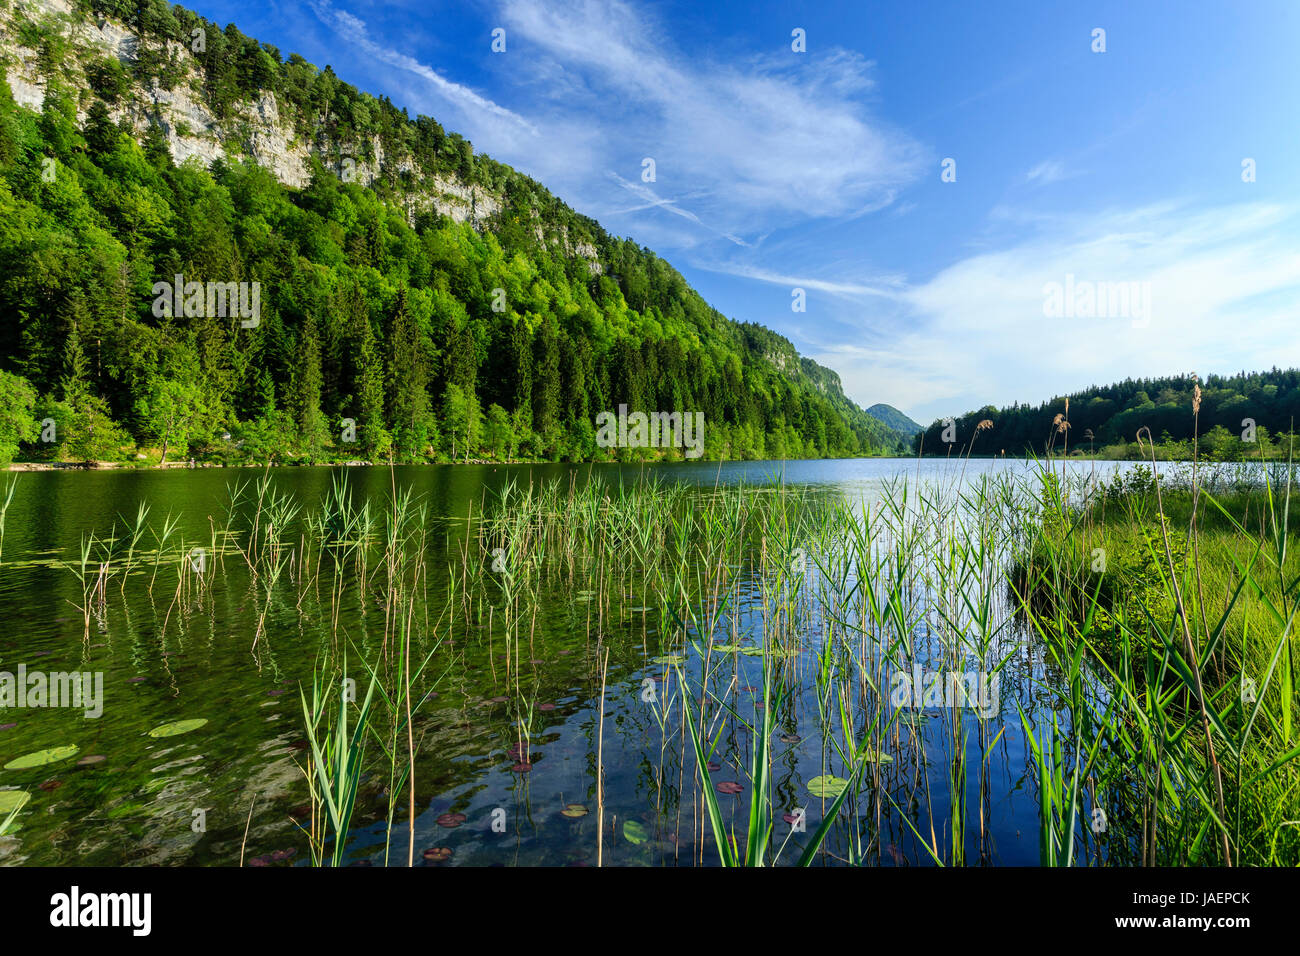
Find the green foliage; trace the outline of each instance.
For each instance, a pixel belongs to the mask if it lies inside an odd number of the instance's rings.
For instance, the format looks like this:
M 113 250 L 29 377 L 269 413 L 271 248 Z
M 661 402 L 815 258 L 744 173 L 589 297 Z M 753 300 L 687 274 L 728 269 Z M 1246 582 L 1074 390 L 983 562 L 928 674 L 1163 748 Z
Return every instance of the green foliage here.
M 34 413 L 37 397 L 36 390 L 21 377 L 0 370 L 0 465 L 7 465 L 13 458 L 22 442 L 34 442 L 38 439 L 39 429 Z
M 64 71 L 94 93 L 82 125 L 65 80 L 53 76 L 40 114 L 17 107 L 0 82 L 0 314 L 0 370 L 23 380 L 59 427 L 57 443 L 33 445 L 28 425 L 17 439 L 20 455 L 118 459 L 140 448 L 168 457 L 296 461 L 391 457 L 401 461 L 519 456 L 544 460 L 680 457 L 681 450 L 598 449 L 593 416 L 627 403 L 634 411 L 703 411 L 708 458 L 845 456 L 903 451 L 903 439 L 845 398 L 836 374 L 798 356 L 789 341 L 757 325 L 730 321 L 711 308 L 666 261 L 572 210 L 536 182 L 488 158 L 426 116 L 411 120 L 391 103 L 354 90 L 332 73 L 159 0 L 138 4 L 88 0 L 73 15 L 118 18 L 141 36 L 140 57 L 130 68 L 98 56 Z M 145 107 L 147 78 L 166 86 L 193 80 L 220 121 L 237 133 L 249 101 L 272 93 L 298 138 L 337 150 L 338 166 L 317 159 L 302 190 L 287 189 L 263 168 L 236 159 L 175 165 L 157 125 L 137 137 L 112 122 L 107 105 Z M 212 288 L 179 310 L 155 285 L 181 283 L 257 285 L 258 322 L 208 308 Z M 423 209 L 450 176 L 492 198 L 499 211 L 459 223 Z M 342 157 L 375 161 L 374 138 L 389 159 L 370 186 L 341 181 Z M 31 27 L 33 44 L 57 41 L 57 32 Z M 205 53 L 189 54 L 195 29 L 202 33 Z M 355 423 L 355 441 L 345 437 L 344 419 Z
M 1006 408 L 987 406 L 954 419 L 959 447 L 966 446 L 980 421 L 989 419 L 993 427 L 980 435 L 974 454 L 1042 455 L 1045 449 L 1120 459 L 1146 459 L 1151 449 L 1140 449 L 1135 436 L 1145 426 L 1155 436 L 1157 457 L 1164 460 L 1192 460 L 1194 449 L 1201 460 L 1233 461 L 1261 457 L 1287 458 L 1295 421 L 1300 418 L 1300 369 L 1272 369 L 1266 372 L 1203 376 L 1198 380 L 1185 376 L 1130 380 L 1113 385 L 1090 388 L 1034 406 L 1015 404 Z M 944 423 L 938 420 L 923 431 L 924 452 L 945 455 L 948 449 L 942 440 Z M 1201 391 L 1199 414 L 1193 413 L 1193 391 L 1198 382 Z M 1056 416 L 1068 418 L 1069 426 L 1062 434 Z

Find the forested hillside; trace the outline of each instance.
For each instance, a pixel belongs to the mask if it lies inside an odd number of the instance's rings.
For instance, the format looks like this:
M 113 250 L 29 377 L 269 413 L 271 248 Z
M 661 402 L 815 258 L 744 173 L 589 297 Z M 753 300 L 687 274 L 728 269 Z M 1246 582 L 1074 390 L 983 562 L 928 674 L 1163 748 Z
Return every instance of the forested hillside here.
M 1055 452 L 1096 453 L 1109 458 L 1138 457 L 1137 432 L 1148 427 L 1161 457 L 1188 458 L 1194 436 L 1198 436 L 1200 454 L 1230 460 L 1246 455 L 1287 455 L 1295 423 L 1300 419 L 1300 369 L 1273 369 L 1269 372 L 1202 376 L 1183 375 L 1149 379 L 1128 379 L 1118 384 L 1091 388 L 1033 406 L 1016 404 L 1003 409 L 989 406 L 954 419 L 955 439 L 951 450 L 964 452 L 973 440 L 974 455 L 1042 453 L 1050 447 Z M 923 432 L 925 454 L 949 454 L 950 447 L 944 440 L 945 421 L 937 420 Z M 1193 413 L 1194 388 L 1200 387 L 1199 416 Z M 986 420 L 990 424 L 976 434 L 978 425 Z
M 893 453 L 904 440 L 844 397 L 836 374 L 798 356 L 789 341 L 757 325 L 733 322 L 709 306 L 667 262 L 629 240 L 616 239 L 529 178 L 474 151 L 466 139 L 342 83 L 334 74 L 166 3 L 42 1 L 0 11 L 0 175 L 0 458 L 264 461 L 538 459 L 680 456 L 681 450 L 597 448 L 594 415 L 618 408 L 704 412 L 705 457 L 781 458 Z
M 878 403 L 866 409 L 867 414 L 878 419 L 888 427 L 910 439 L 919 432 L 924 430 L 924 427 L 893 406 L 883 403 Z

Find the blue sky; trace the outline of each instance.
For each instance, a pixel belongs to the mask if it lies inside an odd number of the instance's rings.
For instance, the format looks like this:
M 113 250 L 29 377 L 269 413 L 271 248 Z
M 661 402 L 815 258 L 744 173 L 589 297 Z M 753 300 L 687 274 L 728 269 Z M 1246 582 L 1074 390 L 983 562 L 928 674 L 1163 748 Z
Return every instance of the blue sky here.
M 194 10 L 308 60 L 470 138 L 476 148 L 533 176 L 616 235 L 628 235 L 670 260 L 721 312 L 783 332 L 804 353 L 841 373 L 847 393 L 862 405 L 888 401 L 921 421 L 982 406 L 1026 402 L 1131 376 L 1300 366 L 1300 89 L 1300 3 L 1274 2 L 1028 3 L 623 2 L 619 0 L 460 0 L 456 3 L 352 0 L 200 0 Z M 1139 283 L 1151 305 L 1117 315 L 1053 314 L 1044 306 L 1050 284 Z M 506 52 L 491 52 L 492 30 L 505 29 Z M 806 312 L 793 312 L 791 289 L 805 289 Z M 806 53 L 791 50 L 794 29 L 806 31 Z M 642 182 L 645 157 L 655 159 L 655 182 Z M 943 160 L 955 160 L 956 181 L 942 181 Z M 1254 182 L 1242 181 L 1244 160 L 1254 160 Z M 1093 52 L 1098 28 L 1105 31 L 1105 52 Z

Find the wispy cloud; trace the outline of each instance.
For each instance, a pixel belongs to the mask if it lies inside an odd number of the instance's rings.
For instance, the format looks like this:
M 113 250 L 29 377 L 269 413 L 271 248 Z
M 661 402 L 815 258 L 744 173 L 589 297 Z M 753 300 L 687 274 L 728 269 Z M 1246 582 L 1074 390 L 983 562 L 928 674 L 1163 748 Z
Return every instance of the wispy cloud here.
M 642 209 L 659 208 L 688 220 L 722 236 L 740 246 L 748 246 L 746 242 L 740 238 L 724 231 L 718 230 L 706 224 L 694 213 L 679 206 L 677 200 L 660 198 L 654 191 L 647 186 L 627 180 L 610 171 L 609 176 L 623 188 L 644 201 L 640 206 L 632 207 L 628 212 Z
M 310 6 L 319 19 L 334 30 L 346 41 L 370 57 L 425 80 L 439 96 L 470 115 L 479 114 L 489 116 L 534 136 L 538 134 L 538 129 L 525 118 L 466 87 L 447 79 L 431 67 L 408 55 L 399 52 L 372 39 L 365 22 L 347 11 L 335 8 L 328 0 L 309 0 Z
M 1030 183 L 1048 184 L 1060 181 L 1068 177 L 1064 163 L 1055 159 L 1049 159 L 1038 164 L 1029 171 L 1025 180 Z
M 767 270 L 755 265 L 722 263 L 696 263 L 696 268 L 782 286 L 809 289 L 849 299 L 880 297 L 885 298 L 897 298 L 903 291 L 901 277 L 883 277 L 870 284 L 860 282 L 823 279 L 806 275 L 802 276 Z
M 778 53 L 721 60 L 682 47 L 670 28 L 623 0 L 503 0 L 490 16 L 507 30 L 508 52 L 492 59 L 492 97 L 458 82 L 401 49 L 402 40 L 379 37 L 340 0 L 308 0 L 317 17 L 368 59 L 421 80 L 417 108 L 441 118 L 454 113 L 444 124 L 469 136 L 477 148 L 534 175 L 575 205 L 615 229 L 679 252 L 724 240 L 735 246 L 753 246 L 760 237 L 813 220 L 860 216 L 892 205 L 899 188 L 917 178 L 925 152 L 910 136 L 875 117 L 868 106 L 874 93 L 874 64 L 855 53 L 826 45 L 814 54 Z M 655 159 L 658 179 L 652 185 L 637 182 L 646 156 Z M 640 201 L 628 206 L 629 193 Z
M 600 128 L 609 169 L 639 172 L 644 157 L 657 161 L 658 189 L 673 196 L 691 191 L 695 218 L 732 242 L 747 234 L 820 217 L 849 215 L 892 201 L 894 189 L 916 177 L 922 151 L 908 136 L 870 117 L 863 100 L 873 87 L 872 64 L 852 52 L 831 50 L 819 56 L 788 53 L 724 63 L 688 55 L 676 46 L 670 32 L 620 0 L 575 0 L 543 3 L 538 0 L 505 0 L 502 13 L 508 32 L 528 45 L 537 113 L 569 122 L 578 114 Z M 581 78 L 590 95 L 574 97 L 574 83 L 567 84 L 557 96 L 548 95 L 548 78 L 558 71 Z M 671 204 L 661 203 L 659 209 L 681 215 Z
M 1204 209 L 1164 203 L 1142 208 L 1057 220 L 1051 228 L 1000 250 L 960 259 L 925 282 L 912 285 L 897 297 L 896 333 L 866 346 L 852 340 L 825 347 L 814 358 L 841 371 L 847 391 L 864 400 L 886 395 L 923 417 L 966 411 L 983 405 L 1042 400 L 1052 395 L 1130 377 L 1300 364 L 1300 340 L 1294 333 L 1294 317 L 1300 307 L 1300 243 L 1294 232 L 1300 209 L 1271 204 L 1240 204 Z M 1150 318 L 1048 318 L 1044 311 L 1045 288 L 1069 276 L 1077 283 L 1148 282 L 1151 300 Z

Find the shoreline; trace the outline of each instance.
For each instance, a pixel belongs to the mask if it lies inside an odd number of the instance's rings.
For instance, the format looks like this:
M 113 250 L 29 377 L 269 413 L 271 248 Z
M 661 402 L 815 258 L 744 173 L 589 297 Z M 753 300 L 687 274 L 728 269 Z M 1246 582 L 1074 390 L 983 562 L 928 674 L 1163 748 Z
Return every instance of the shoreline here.
M 582 460 L 578 461 L 549 461 L 537 459 L 472 459 L 461 461 L 394 462 L 359 460 L 316 462 L 290 461 L 274 462 L 224 463 L 185 460 L 163 464 L 139 462 L 98 460 L 75 462 L 14 462 L 0 467 L 0 472 L 17 472 L 146 470 L 153 471 L 225 469 L 307 468 L 413 466 L 441 466 L 486 465 L 500 466 L 533 465 L 668 465 L 697 463 L 722 464 L 751 462 L 876 461 L 903 461 L 914 463 L 921 461 L 1027 461 L 1031 459 L 1005 456 L 963 456 L 959 459 L 941 455 L 887 455 L 846 458 L 751 459 L 697 459 L 686 461 L 655 460 L 636 462 Z M 1085 456 L 1052 459 L 1053 463 L 1064 461 L 1075 463 L 1151 463 L 1147 458 L 1105 458 Z M 1259 463 L 1259 459 L 1251 457 L 1221 461 L 1199 460 L 1200 465 Z M 1192 464 L 1192 459 L 1158 459 L 1157 465 Z M 1269 458 L 1265 462 L 1285 462 L 1286 458 Z
M 386 467 L 390 464 L 397 466 L 452 466 L 475 465 L 510 466 L 521 465 L 667 465 L 697 463 L 722 464 L 749 461 L 784 461 L 788 462 L 811 461 L 891 460 L 914 461 L 915 456 L 861 456 L 854 458 L 758 459 L 696 459 L 688 461 L 666 461 L 662 460 L 631 462 L 585 460 L 579 461 L 549 461 L 537 459 L 472 459 L 452 462 L 447 461 L 399 462 L 356 460 L 325 462 L 279 462 L 227 463 L 188 461 L 156 463 L 103 461 L 65 462 L 14 462 L 0 467 L 0 471 L 20 472 L 71 471 L 153 470 L 239 469 L 244 468 Z

